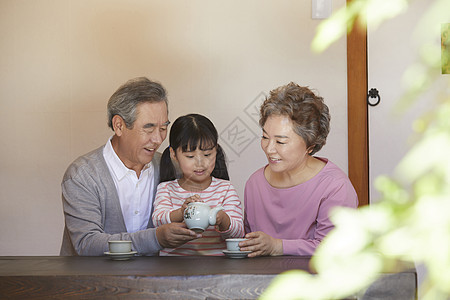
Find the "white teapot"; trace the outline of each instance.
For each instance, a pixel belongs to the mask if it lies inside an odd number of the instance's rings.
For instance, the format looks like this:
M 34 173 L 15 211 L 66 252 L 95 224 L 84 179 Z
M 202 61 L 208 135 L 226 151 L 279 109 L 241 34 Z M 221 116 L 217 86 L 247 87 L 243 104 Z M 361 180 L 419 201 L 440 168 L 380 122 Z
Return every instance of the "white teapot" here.
M 184 220 L 188 228 L 196 232 L 200 233 L 204 231 L 211 225 L 216 225 L 216 218 L 218 211 L 223 210 L 223 207 L 219 205 L 212 209 L 208 204 L 200 202 L 190 202 L 184 212 Z

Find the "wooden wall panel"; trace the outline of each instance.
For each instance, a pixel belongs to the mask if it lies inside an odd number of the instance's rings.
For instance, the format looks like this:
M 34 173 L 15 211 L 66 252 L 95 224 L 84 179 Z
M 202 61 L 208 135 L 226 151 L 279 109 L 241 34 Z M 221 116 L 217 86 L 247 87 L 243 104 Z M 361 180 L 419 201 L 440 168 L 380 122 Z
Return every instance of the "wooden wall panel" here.
M 367 28 L 358 27 L 353 30 L 347 36 L 347 75 L 348 97 L 348 155 L 349 177 L 355 188 L 359 198 L 359 206 L 369 205 L 369 164 L 368 157 L 369 153 L 368 144 L 368 107 L 366 102 L 368 89 L 367 76 Z

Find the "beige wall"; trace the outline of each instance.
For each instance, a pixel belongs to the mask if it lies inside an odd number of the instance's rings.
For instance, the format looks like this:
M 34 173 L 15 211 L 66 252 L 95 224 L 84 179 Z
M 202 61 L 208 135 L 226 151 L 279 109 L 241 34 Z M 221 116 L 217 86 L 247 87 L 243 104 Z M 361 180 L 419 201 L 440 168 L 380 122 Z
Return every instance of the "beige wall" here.
M 311 20 L 311 1 L 285 0 L 278 1 L 266 0 L 174 0 L 170 1 L 106 0 L 0 0 L 0 147 L 0 255 L 58 255 L 63 227 L 63 218 L 59 183 L 68 164 L 80 155 L 105 143 L 111 133 L 106 124 L 106 102 L 115 89 L 129 78 L 143 76 L 160 81 L 169 90 L 170 116 L 172 121 L 179 115 L 194 112 L 205 114 L 213 120 L 221 134 L 221 142 L 228 156 L 231 179 L 242 197 L 245 181 L 252 172 L 266 163 L 259 145 L 260 131 L 252 113 L 264 95 L 277 86 L 293 81 L 316 88 L 329 104 L 332 115 L 332 129 L 326 147 L 318 154 L 329 158 L 347 171 L 346 72 L 345 39 L 320 55 L 312 54 L 309 46 L 319 20 Z M 334 0 L 334 9 L 345 4 L 345 0 Z

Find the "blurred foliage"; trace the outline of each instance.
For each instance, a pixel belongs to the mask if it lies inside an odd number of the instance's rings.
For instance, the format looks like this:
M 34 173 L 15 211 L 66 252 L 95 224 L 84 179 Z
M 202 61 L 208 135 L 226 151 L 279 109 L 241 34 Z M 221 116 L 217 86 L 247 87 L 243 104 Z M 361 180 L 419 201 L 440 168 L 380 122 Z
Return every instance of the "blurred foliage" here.
M 311 261 L 312 266 L 317 272 L 316 276 L 300 270 L 289 271 L 278 276 L 261 297 L 261 299 L 339 299 L 359 294 L 378 278 L 380 273 L 398 270 L 399 264 L 406 262 L 424 265 L 427 270 L 427 275 L 421 289 L 420 299 L 450 299 L 450 293 L 450 91 L 450 75 L 440 75 L 441 59 L 449 61 L 449 51 L 441 53 L 441 48 L 437 46 L 434 39 L 421 44 L 420 59 L 406 70 L 404 77 L 406 92 L 398 102 L 398 107 L 403 110 L 424 92 L 434 91 L 436 105 L 434 110 L 414 122 L 413 126 L 418 136 L 417 142 L 401 161 L 392 177 L 382 176 L 375 181 L 376 188 L 382 193 L 380 201 L 374 204 L 354 210 L 338 207 L 333 213 L 332 219 L 336 227 L 322 242 Z M 370 10 L 371 24 L 377 25 L 407 10 L 409 0 L 354 0 L 321 24 L 312 45 L 314 51 L 323 51 L 333 42 L 342 37 L 360 24 L 366 24 L 368 20 L 364 11 Z M 449 18 L 450 0 L 435 0 L 417 25 L 420 31 L 435 18 L 444 14 Z

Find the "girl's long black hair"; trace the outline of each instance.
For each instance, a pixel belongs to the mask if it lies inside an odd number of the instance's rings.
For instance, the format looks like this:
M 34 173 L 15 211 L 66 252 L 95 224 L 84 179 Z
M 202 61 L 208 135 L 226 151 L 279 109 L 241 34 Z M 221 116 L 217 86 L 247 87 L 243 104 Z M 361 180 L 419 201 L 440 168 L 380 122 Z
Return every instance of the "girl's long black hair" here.
M 177 118 L 171 127 L 170 131 L 169 140 L 170 145 L 165 149 L 161 157 L 160 174 L 160 178 L 161 182 L 173 180 L 177 178 L 177 170 L 170 157 L 170 148 L 172 148 L 175 153 L 180 146 L 183 152 L 196 150 L 197 146 L 202 150 L 210 149 L 216 146 L 217 152 L 215 166 L 211 176 L 229 181 L 229 177 L 226 164 L 226 159 L 225 154 L 222 148 L 218 143 L 218 134 L 216 129 L 212 122 L 205 116 L 197 114 L 189 114 L 178 118 Z

